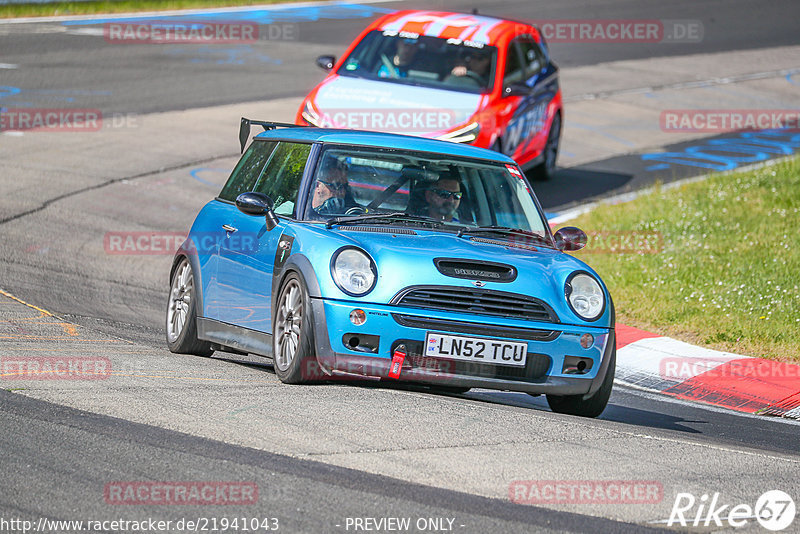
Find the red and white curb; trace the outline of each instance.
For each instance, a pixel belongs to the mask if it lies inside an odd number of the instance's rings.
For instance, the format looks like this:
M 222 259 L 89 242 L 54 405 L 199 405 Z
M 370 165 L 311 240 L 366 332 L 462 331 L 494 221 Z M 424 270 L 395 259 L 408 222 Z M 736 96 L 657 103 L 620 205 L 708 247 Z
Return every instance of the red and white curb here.
M 712 350 L 623 325 L 618 324 L 616 328 L 617 340 L 617 359 L 616 380 L 624 384 L 686 400 L 700 402 L 752 414 L 777 416 L 800 419 L 800 365 L 796 365 Z
M 800 419 L 800 365 L 791 364 L 711 350 L 628 326 L 616 324 L 617 362 L 615 381 L 645 390 L 752 414 L 777 416 Z M 655 190 L 651 187 L 642 190 L 624 193 L 577 206 L 561 212 L 547 214 L 548 223 L 554 228 L 601 205 L 624 203 Z M 720 174 L 725 175 L 774 165 L 793 157 L 792 155 L 737 168 Z M 710 175 L 700 175 L 661 185 L 662 191 L 706 179 Z

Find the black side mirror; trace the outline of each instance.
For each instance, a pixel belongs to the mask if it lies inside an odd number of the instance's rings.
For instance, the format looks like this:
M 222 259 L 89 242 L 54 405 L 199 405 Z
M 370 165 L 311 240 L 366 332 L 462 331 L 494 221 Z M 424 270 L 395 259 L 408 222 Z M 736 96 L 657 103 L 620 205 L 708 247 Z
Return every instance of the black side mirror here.
M 324 55 L 317 57 L 316 62 L 317 66 L 326 71 L 330 71 L 333 67 L 336 61 L 335 56 Z
M 273 209 L 274 204 L 270 197 L 265 194 L 256 192 L 247 192 L 238 195 L 235 202 L 238 209 L 242 212 L 248 215 L 258 216 L 263 215 L 265 216 L 267 231 L 270 231 L 278 225 L 279 220 Z
M 512 83 L 504 87 L 503 92 L 503 97 L 516 96 L 527 96 L 531 94 L 531 90 L 528 86 L 523 83 Z
M 567 252 L 576 251 L 580 250 L 586 246 L 588 238 L 585 232 L 578 228 L 574 227 L 563 227 L 557 231 L 554 235 L 556 245 L 559 250 Z

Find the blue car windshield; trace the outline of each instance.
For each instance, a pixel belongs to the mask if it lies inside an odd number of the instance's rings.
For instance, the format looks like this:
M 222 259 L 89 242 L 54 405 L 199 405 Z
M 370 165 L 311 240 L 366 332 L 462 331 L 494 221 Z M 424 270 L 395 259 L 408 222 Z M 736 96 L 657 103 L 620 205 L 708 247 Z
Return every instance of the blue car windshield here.
M 545 221 L 517 166 L 423 152 L 332 145 L 325 148 L 321 154 L 309 193 L 307 220 L 329 220 L 333 217 L 351 215 L 389 215 L 396 217 L 401 214 L 417 217 L 420 222 L 435 220 L 438 227 L 456 229 L 491 226 L 517 229 L 547 237 Z M 403 220 L 403 224 L 414 224 L 409 220 Z
M 449 39 L 420 35 L 414 33 L 376 30 L 369 33 L 361 40 L 336 73 L 341 76 L 358 77 L 442 89 L 473 93 L 491 92 L 497 60 L 497 47 L 459 39 Z

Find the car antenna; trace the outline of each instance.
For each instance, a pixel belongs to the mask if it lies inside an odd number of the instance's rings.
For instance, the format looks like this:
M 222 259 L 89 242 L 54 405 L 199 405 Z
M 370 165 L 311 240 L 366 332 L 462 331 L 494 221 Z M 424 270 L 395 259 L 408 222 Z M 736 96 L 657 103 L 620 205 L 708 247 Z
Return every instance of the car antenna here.
M 284 127 L 288 128 L 293 127 L 301 127 L 300 125 L 270 121 L 262 121 L 252 120 L 242 117 L 240 124 L 239 137 L 242 154 L 249 138 L 252 124 L 259 125 L 263 127 L 265 131 L 273 130 L 279 127 Z

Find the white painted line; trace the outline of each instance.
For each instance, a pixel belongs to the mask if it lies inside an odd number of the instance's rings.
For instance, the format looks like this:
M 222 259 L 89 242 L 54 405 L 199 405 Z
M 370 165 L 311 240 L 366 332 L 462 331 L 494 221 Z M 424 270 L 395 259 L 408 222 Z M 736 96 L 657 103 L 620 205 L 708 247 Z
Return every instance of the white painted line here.
M 0 24 L 17 24 L 47 22 L 85 21 L 119 18 L 158 17 L 211 14 L 258 10 L 280 10 L 289 7 L 311 7 L 329 5 L 342 5 L 342 1 L 312 1 L 310 2 L 290 2 L 279 4 L 254 5 L 237 7 L 181 10 L 117 13 L 110 13 L 90 15 L 78 15 L 43 17 L 9 18 L 0 20 Z M 357 0 L 346 3 L 355 4 L 368 4 L 389 2 L 394 0 Z
M 82 28 L 70 29 L 64 32 L 69 35 L 77 35 L 82 36 L 86 35 L 91 36 L 104 36 L 105 31 L 103 28 L 87 27 Z
M 24 136 L 24 132 L 20 131 L 2 131 L 0 134 L 8 136 L 19 137 L 20 137 Z
M 1 63 L 0 64 L 0 69 L 16 69 L 18 68 L 18 64 Z

